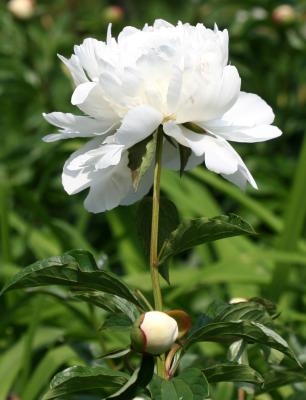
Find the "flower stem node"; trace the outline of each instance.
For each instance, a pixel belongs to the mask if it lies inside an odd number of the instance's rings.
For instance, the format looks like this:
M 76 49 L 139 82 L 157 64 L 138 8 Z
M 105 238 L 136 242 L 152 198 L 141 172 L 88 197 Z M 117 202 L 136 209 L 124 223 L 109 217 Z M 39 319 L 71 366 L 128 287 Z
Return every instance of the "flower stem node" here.
M 159 311 L 150 311 L 141 315 L 135 322 L 131 331 L 131 346 L 133 350 L 142 353 L 146 353 L 154 355 L 158 355 L 164 353 L 169 350 L 178 337 L 179 335 L 179 331 L 177 321 L 166 313 Z

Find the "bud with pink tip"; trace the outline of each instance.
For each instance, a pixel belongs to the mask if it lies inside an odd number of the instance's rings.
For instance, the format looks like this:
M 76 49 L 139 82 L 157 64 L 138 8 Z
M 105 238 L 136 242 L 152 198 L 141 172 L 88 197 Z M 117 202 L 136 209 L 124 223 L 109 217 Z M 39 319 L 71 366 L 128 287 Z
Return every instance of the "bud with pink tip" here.
M 295 20 L 296 16 L 295 10 L 294 9 L 291 5 L 287 4 L 282 4 L 277 7 L 273 10 L 272 17 L 273 21 L 280 24 L 287 24 L 291 23 Z
M 131 344 L 133 349 L 138 352 L 151 354 L 154 355 L 158 355 L 168 351 L 177 339 L 179 334 L 178 325 L 175 319 L 171 317 L 166 313 L 158 311 L 149 311 L 144 314 L 137 320 L 135 322 L 131 332 Z

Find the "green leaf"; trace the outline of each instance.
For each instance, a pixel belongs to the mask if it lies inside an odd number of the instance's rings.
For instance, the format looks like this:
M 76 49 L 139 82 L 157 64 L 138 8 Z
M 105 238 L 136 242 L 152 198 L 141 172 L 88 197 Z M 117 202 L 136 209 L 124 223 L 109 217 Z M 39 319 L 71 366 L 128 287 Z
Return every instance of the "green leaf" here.
M 128 150 L 128 159 L 129 157 L 128 167 L 130 168 L 132 175 L 133 186 L 135 191 L 137 190 L 141 179 L 150 167 L 154 158 L 156 147 L 156 134 L 147 138 L 136 144 Z
M 128 316 L 122 313 L 114 313 L 116 314 L 111 314 L 107 316 L 104 322 L 100 328 L 100 330 L 104 330 L 108 329 L 119 330 L 124 331 L 131 328 L 132 322 Z
M 252 227 L 246 222 L 238 216 L 231 214 L 227 216 L 225 215 L 212 218 L 197 218 L 182 222 L 169 236 L 165 241 L 159 255 L 160 264 L 164 263 L 168 258 L 200 244 L 206 243 L 228 237 L 243 235 L 249 235 L 255 233 Z
M 268 373 L 264 376 L 265 382 L 264 387 L 257 391 L 260 393 L 269 392 L 276 389 L 281 387 L 287 385 L 300 382 L 306 382 L 306 373 L 305 369 L 290 369 L 282 367 L 278 367 Z
M 63 345 L 58 347 L 53 348 L 46 353 L 34 371 L 32 371 L 31 375 L 27 382 L 25 389 L 23 391 L 22 396 L 24 400 L 34 400 L 38 398 L 39 393 L 44 389 L 48 387 L 49 382 L 51 378 L 59 369 L 72 360 L 75 360 L 76 356 L 75 352 L 71 348 L 66 345 Z
M 176 207 L 171 201 L 166 198 L 160 197 L 159 224 L 158 247 L 158 252 L 162 247 L 164 242 L 169 236 L 172 231 L 176 229 L 180 221 L 178 212 Z M 149 255 L 150 249 L 151 228 L 152 210 L 152 197 L 145 197 L 140 203 L 138 208 L 137 219 L 137 225 L 139 237 L 142 242 L 147 256 Z M 169 282 L 168 269 L 166 266 L 164 269 L 159 271 L 167 282 Z
M 137 394 L 142 393 L 147 386 L 150 382 L 153 376 L 154 372 L 154 366 L 155 364 L 153 356 L 147 354 L 143 354 L 141 364 L 139 368 L 135 370 L 133 374 L 125 385 L 121 388 L 114 394 L 109 397 L 115 400 L 122 400 L 133 399 Z
M 179 150 L 180 160 L 180 175 L 182 176 L 183 173 L 188 162 L 190 156 L 192 152 L 190 148 L 179 144 L 178 146 Z
M 198 342 L 208 342 L 231 343 L 240 339 L 244 339 L 247 343 L 256 343 L 276 349 L 298 362 L 294 354 L 289 347 L 286 341 L 271 329 L 259 323 L 251 321 L 239 321 L 235 322 L 215 322 L 207 324 L 193 331 L 189 336 L 185 345 L 185 349 L 192 344 Z
M 211 367 L 205 368 L 203 371 L 209 383 L 224 382 L 245 382 L 259 385 L 263 385 L 264 381 L 263 377 L 254 369 L 247 365 L 231 363 L 224 364 L 215 365 Z
M 132 303 L 121 297 L 107 293 L 103 293 L 95 291 L 86 292 L 85 291 L 80 293 L 78 292 L 73 295 L 73 299 L 74 298 L 87 302 L 105 310 L 111 313 L 123 313 L 133 322 L 138 318 L 140 314 L 136 306 Z
M 265 306 L 257 302 L 253 301 L 246 301 L 248 302 L 243 302 L 232 304 L 225 303 L 222 310 L 218 313 L 214 319 L 214 322 L 222 321 L 223 322 L 229 321 L 233 322 L 235 321 L 246 320 L 264 323 L 265 324 L 271 324 L 273 321 L 269 315 Z
M 185 370 L 178 376 L 169 380 L 164 380 L 157 376 L 155 376 L 151 383 L 149 388 L 151 393 L 154 400 L 182 400 L 180 399 L 189 400 L 202 400 L 209 396 L 209 386 L 207 381 L 201 370 L 196 368 L 190 368 Z
M 123 348 L 125 349 L 120 349 L 114 350 L 110 352 L 105 353 L 103 354 L 99 357 L 97 358 L 108 359 L 113 359 L 123 357 L 132 351 L 131 350 L 130 348 Z
M 73 255 L 65 254 L 62 256 L 53 257 L 39 261 L 23 269 L 2 289 L 1 294 L 13 289 L 35 287 L 49 285 L 59 285 L 71 287 L 78 290 L 95 290 L 119 296 L 137 305 L 140 305 L 133 292 L 120 280 L 116 276 L 109 272 L 96 270 L 90 271 L 91 266 L 83 264 L 84 260 L 84 253 L 82 256 L 80 262 Z
M 100 367 L 90 367 L 76 366 L 67 369 L 57 374 L 51 382 L 49 391 L 43 396 L 43 400 L 47 400 L 59 398 L 62 396 L 66 396 L 74 393 L 95 394 L 106 397 L 110 396 L 126 383 L 128 380 L 128 375 L 124 373 Z

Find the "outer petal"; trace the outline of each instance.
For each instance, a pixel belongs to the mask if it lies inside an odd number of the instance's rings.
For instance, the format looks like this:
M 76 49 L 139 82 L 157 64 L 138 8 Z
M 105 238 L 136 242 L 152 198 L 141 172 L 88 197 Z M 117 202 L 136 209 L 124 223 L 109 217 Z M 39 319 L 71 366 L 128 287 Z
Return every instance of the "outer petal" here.
M 74 50 L 75 54 L 78 58 L 82 66 L 86 71 L 90 79 L 96 79 L 99 75 L 98 55 L 102 54 L 105 47 L 105 44 L 102 42 L 92 38 L 86 38 L 80 46 L 74 46 Z
M 204 134 L 197 134 L 181 126 L 177 125 L 173 122 L 164 124 L 164 129 L 165 133 L 177 140 L 180 144 L 190 147 L 193 152 L 198 156 L 204 155 L 205 164 L 208 169 L 221 175 L 241 187 L 244 188 L 247 181 L 249 181 L 253 187 L 257 188 L 256 184 L 250 173 L 240 157 L 232 147 L 224 139 Z
M 102 173 L 96 174 L 92 182 L 91 183 L 89 193 L 84 202 L 85 207 L 89 212 L 98 213 L 113 209 L 120 204 L 127 195 L 132 185 L 130 169 L 127 167 L 128 157 L 125 152 L 119 164 L 108 168 L 102 171 Z
M 231 174 L 237 171 L 238 166 L 236 159 L 227 148 L 224 140 L 220 139 L 204 134 L 197 134 L 181 126 L 176 125 L 173 123 L 168 123 L 163 125 L 166 134 L 173 137 L 181 144 L 191 148 L 191 149 L 196 156 L 200 156 L 205 155 L 205 163 L 207 168 L 217 173 Z
M 75 89 L 78 90 L 76 97 L 77 104 L 78 108 L 88 115 L 93 117 L 106 123 L 112 125 L 119 122 L 119 116 L 114 110 L 106 99 L 105 99 L 103 91 L 100 85 L 91 81 L 89 85 L 85 86 L 81 89 Z
M 66 59 L 66 58 L 58 54 L 58 56 L 62 62 L 66 65 L 69 70 L 76 85 L 83 83 L 88 81 L 88 79 L 77 56 L 73 55 L 72 55 L 70 59 Z
M 108 138 L 108 142 L 112 141 L 116 143 L 124 145 L 128 148 L 141 141 L 150 135 L 160 124 L 163 118 L 162 114 L 150 106 L 143 105 L 141 106 L 135 107 L 128 111 L 123 120 L 121 126 L 113 136 Z
M 60 129 L 59 133 L 47 135 L 42 139 L 46 142 L 52 142 L 57 140 L 70 138 L 81 137 L 90 137 L 96 135 L 102 135 L 108 133 L 112 127 L 102 122 L 88 117 L 82 116 L 78 116 L 68 113 L 54 112 L 49 114 L 44 113 L 43 116 L 49 123 L 63 129 Z
M 97 86 L 97 83 L 95 82 L 86 82 L 77 86 L 73 93 L 71 100 L 71 103 L 74 105 L 78 105 L 84 103 L 84 102 L 87 98 L 92 90 Z
M 65 162 L 62 175 L 62 183 L 64 188 L 66 192 L 70 195 L 78 193 L 88 187 L 89 187 L 92 179 L 92 175 L 94 168 L 93 164 L 86 165 L 84 162 L 80 165 L 74 161 L 79 157 L 84 155 L 89 161 L 90 157 L 86 154 L 101 144 L 101 138 L 95 138 L 90 141 L 84 146 L 75 152 L 71 154 L 67 161 Z
M 258 96 L 254 94 L 241 92 L 238 99 L 231 109 L 224 114 L 221 119 L 205 122 L 201 122 L 198 124 L 211 132 L 228 140 L 240 142 L 258 142 L 268 140 L 280 136 L 282 132 L 277 127 L 270 125 L 274 119 L 274 115 L 270 106 Z
M 226 121 L 231 124 L 234 124 L 240 126 L 247 126 L 251 127 L 256 125 L 265 124 L 271 124 L 274 119 L 274 114 L 272 108 L 261 98 L 257 95 L 252 93 L 240 92 L 239 96 L 237 100 L 233 106 L 223 115 L 222 120 Z

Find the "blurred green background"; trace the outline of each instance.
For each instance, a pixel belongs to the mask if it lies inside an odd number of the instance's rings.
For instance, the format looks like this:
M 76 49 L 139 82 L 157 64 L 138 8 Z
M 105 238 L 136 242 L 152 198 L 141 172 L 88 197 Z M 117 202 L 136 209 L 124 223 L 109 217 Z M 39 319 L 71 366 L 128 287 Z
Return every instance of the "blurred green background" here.
M 18 8 L 23 0 L 0 3 L 0 213 L 1 231 L 0 280 L 1 286 L 22 267 L 42 258 L 60 254 L 72 248 L 82 248 L 92 251 L 101 265 L 123 276 L 126 281 L 150 296 L 150 283 L 147 262 L 140 246 L 134 222 L 137 205 L 119 208 L 106 214 L 92 215 L 83 209 L 84 193 L 70 197 L 63 190 L 60 179 L 62 166 L 68 155 L 80 145 L 77 139 L 51 144 L 44 144 L 40 138 L 54 129 L 42 119 L 42 112 L 60 111 L 74 112 L 70 102 L 72 85 L 67 72 L 57 57 L 57 52 L 69 58 L 75 45 L 88 36 L 104 40 L 108 23 L 112 22 L 114 36 L 126 25 L 141 27 L 157 18 L 162 18 L 174 23 L 180 20 L 194 24 L 200 22 L 211 28 L 216 21 L 220 28 L 228 28 L 230 36 L 230 62 L 238 67 L 242 80 L 242 90 L 257 93 L 271 105 L 276 115 L 276 123 L 285 134 L 275 141 L 246 145 L 235 145 L 257 181 L 260 191 L 249 190 L 245 193 L 200 167 L 181 178 L 176 174 L 165 170 L 162 179 L 162 192 L 178 206 L 182 218 L 194 216 L 212 216 L 228 212 L 238 213 L 253 225 L 259 235 L 254 238 L 225 239 L 208 246 L 201 246 L 174 261 L 171 270 L 172 286 L 163 285 L 166 305 L 170 308 L 183 308 L 195 315 L 203 311 L 213 299 L 229 300 L 234 297 L 264 296 L 277 302 L 281 312 L 279 323 L 285 326 L 284 334 L 300 357 L 301 362 L 306 362 L 306 291 L 306 245 L 304 224 L 306 208 L 306 144 L 303 140 L 306 122 L 306 2 L 292 1 L 285 5 L 278 1 L 174 0 L 120 1 L 82 0 L 25 1 L 25 8 Z M 74 301 L 67 291 L 52 289 L 10 293 L 0 299 L 0 399 L 38 400 L 53 374 L 71 364 L 95 363 L 95 357 L 103 350 L 109 350 L 127 341 L 127 335 L 120 332 L 96 332 L 104 317 L 102 312 Z M 197 354 L 185 358 L 186 365 L 204 360 L 207 365 L 217 359 L 222 359 L 225 349 L 208 344 L 198 347 Z M 303 383 L 284 387 L 256 398 L 261 399 L 306 399 L 306 393 Z M 232 400 L 231 386 L 218 385 L 212 398 L 218 400 Z M 253 363 L 259 363 L 255 354 Z

